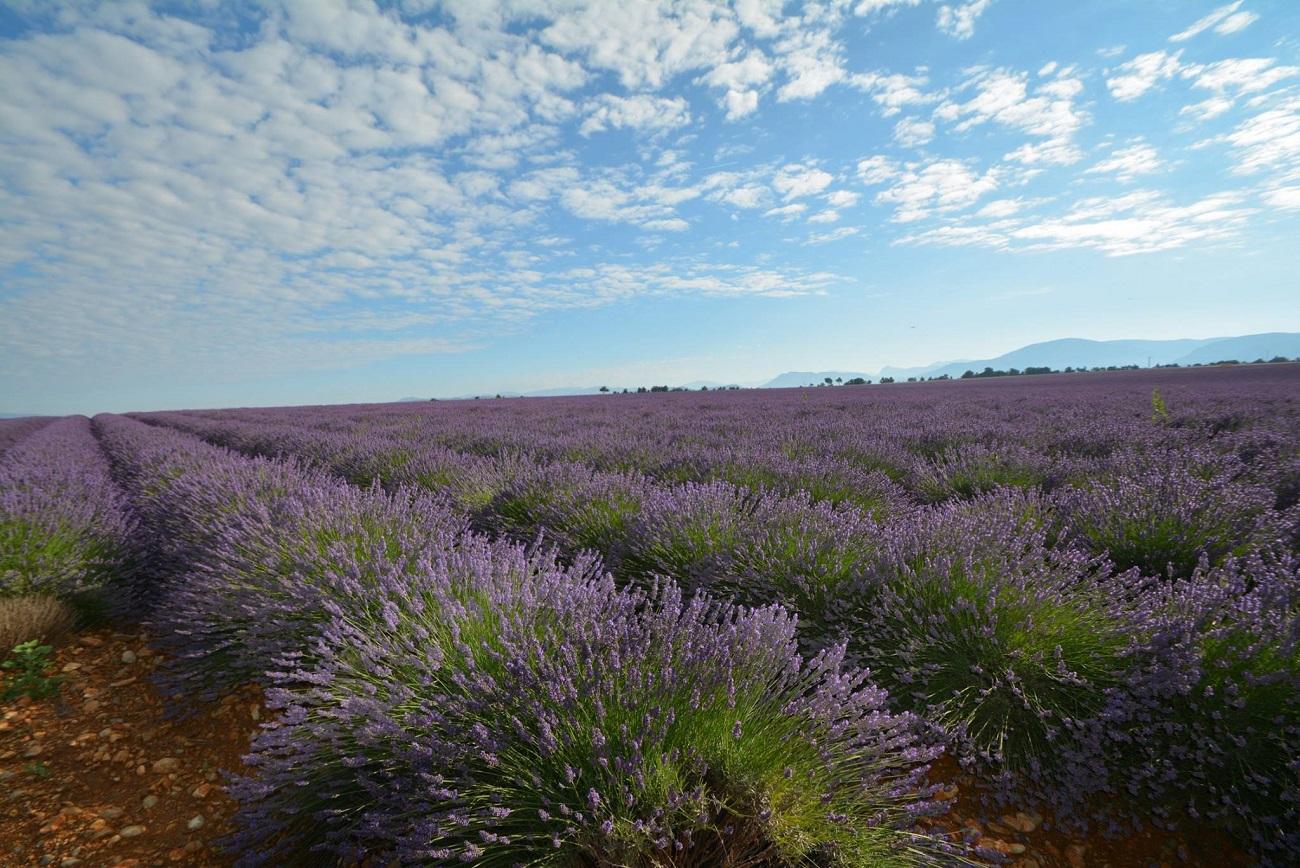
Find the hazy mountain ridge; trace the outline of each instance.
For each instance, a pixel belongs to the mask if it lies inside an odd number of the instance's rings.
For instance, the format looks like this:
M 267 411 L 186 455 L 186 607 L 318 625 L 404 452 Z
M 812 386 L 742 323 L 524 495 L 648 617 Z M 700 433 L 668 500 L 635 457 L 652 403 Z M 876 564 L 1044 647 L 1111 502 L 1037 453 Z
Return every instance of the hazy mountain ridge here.
M 1102 341 L 1080 338 L 1064 338 L 1030 344 L 989 359 L 945 361 L 917 367 L 884 366 L 877 372 L 837 370 L 784 372 L 764 382 L 738 383 L 741 387 L 792 388 L 824 383 L 826 377 L 845 381 L 859 377 L 875 381 L 884 376 L 902 380 L 910 377 L 934 377 L 944 375 L 958 379 L 966 370 L 981 371 L 986 367 L 1002 370 L 1044 366 L 1059 370 L 1066 367 L 1083 368 L 1131 365 L 1202 364 L 1231 359 L 1246 361 L 1279 356 L 1300 357 L 1300 333 L 1277 332 L 1231 337 L 1155 340 L 1131 339 Z M 573 386 L 523 392 L 501 391 L 501 397 L 532 397 L 594 395 L 600 393 L 600 386 Z M 703 385 L 712 389 L 724 386 L 724 382 L 703 379 L 670 386 L 697 390 Z M 620 392 L 625 387 L 609 385 L 610 392 Z M 646 383 L 626 387 L 633 392 L 640 385 L 655 385 Z M 495 393 L 480 393 L 477 397 L 494 397 Z M 474 393 L 457 398 L 475 398 Z
M 1197 339 L 1151 340 L 1138 339 L 1101 341 L 1078 338 L 1065 338 L 1031 344 L 990 359 L 944 362 L 913 368 L 883 367 L 877 374 L 834 372 L 788 372 L 781 374 L 764 384 L 768 388 L 799 386 L 822 381 L 824 376 L 843 377 L 861 376 L 873 379 L 883 376 L 896 378 L 941 376 L 960 377 L 966 370 L 981 371 L 987 366 L 997 370 L 1044 366 L 1059 370 L 1066 367 L 1085 368 L 1129 365 L 1202 364 L 1231 359 L 1246 361 L 1284 356 L 1291 358 L 1300 357 L 1300 333 L 1275 332 L 1233 337 Z

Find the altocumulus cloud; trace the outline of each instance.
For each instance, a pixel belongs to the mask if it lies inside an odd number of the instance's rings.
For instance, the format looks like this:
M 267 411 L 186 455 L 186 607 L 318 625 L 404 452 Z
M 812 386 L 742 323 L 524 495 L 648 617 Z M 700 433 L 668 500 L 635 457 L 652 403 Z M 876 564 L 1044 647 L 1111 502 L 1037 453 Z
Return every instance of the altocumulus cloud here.
M 1103 53 L 1083 35 L 1025 68 L 998 61 L 1000 40 L 1016 34 L 1012 4 L 915 0 L 679 2 L 396 3 L 293 1 L 258 10 L 243 4 L 11 4 L 0 38 L 0 368 L 49 384 L 96 361 L 104 377 L 165 369 L 179 379 L 204 370 L 235 378 L 276 370 L 318 370 L 408 356 L 464 352 L 526 332 L 540 314 L 622 304 L 638 298 L 780 298 L 827 293 L 859 279 L 866 244 L 988 247 L 999 255 L 1073 248 L 1126 256 L 1242 239 L 1260 214 L 1294 212 L 1300 172 L 1295 59 L 1238 52 L 1262 14 L 1242 3 L 1196 9 L 1162 32 L 1124 34 L 1128 49 Z M 917 47 L 877 58 L 871 42 L 928 31 Z M 1180 170 L 1197 173 L 1198 189 L 1177 186 Z

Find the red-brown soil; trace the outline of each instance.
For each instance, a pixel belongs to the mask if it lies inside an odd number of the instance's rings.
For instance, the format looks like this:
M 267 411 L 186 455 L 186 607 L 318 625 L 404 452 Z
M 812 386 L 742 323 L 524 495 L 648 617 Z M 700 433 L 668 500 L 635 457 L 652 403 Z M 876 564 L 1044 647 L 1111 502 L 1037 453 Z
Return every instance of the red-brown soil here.
M 158 659 L 141 634 L 97 630 L 69 639 L 57 652 L 53 670 L 64 678 L 58 698 L 34 701 L 24 697 L 0 706 L 0 866 L 83 866 L 228 865 L 231 860 L 215 852 L 211 842 L 228 831 L 233 805 L 224 791 L 222 770 L 238 770 L 263 713 L 256 689 L 238 691 L 182 720 L 169 720 L 150 677 Z

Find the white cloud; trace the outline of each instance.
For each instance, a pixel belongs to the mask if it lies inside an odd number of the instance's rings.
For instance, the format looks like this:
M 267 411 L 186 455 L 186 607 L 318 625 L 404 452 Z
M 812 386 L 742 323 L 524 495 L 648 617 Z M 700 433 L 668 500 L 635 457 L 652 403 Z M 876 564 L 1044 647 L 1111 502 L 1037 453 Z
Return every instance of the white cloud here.
M 1300 185 L 1275 188 L 1264 193 L 1262 197 L 1265 202 L 1273 207 L 1285 210 L 1300 210 Z
M 846 73 L 843 64 L 843 49 L 826 30 L 795 30 L 777 45 L 778 62 L 786 76 L 786 82 L 777 92 L 778 101 L 815 98 L 829 87 L 845 79 Z
M 917 6 L 922 0 L 860 0 L 853 8 L 854 15 L 865 16 L 877 13 L 892 11 L 900 8 Z
M 662 88 L 676 75 L 688 71 L 710 69 L 727 56 L 728 50 L 739 34 L 739 26 L 725 6 L 705 3 L 674 4 L 665 2 L 616 3 L 596 2 L 547 10 L 552 20 L 540 33 L 540 38 L 548 47 L 580 56 L 589 67 L 615 73 L 623 87 L 633 90 Z M 536 9 L 522 4 L 518 9 L 520 19 L 526 20 L 536 13 Z
M 719 196 L 719 200 L 739 208 L 750 209 L 762 207 L 767 198 L 768 193 L 767 188 L 756 185 L 751 185 L 727 191 Z
M 1119 197 L 1096 197 L 1078 201 L 1068 212 L 1055 217 L 1002 215 L 993 223 L 957 221 L 902 238 L 901 243 L 949 246 L 979 246 L 1005 250 L 1032 250 L 1093 249 L 1112 256 L 1147 254 L 1235 238 L 1255 210 L 1247 206 L 1241 193 L 1219 193 L 1179 206 L 1155 191 L 1138 191 Z
M 761 50 L 754 49 L 738 60 L 722 63 L 714 67 L 702 80 L 710 86 L 725 90 L 720 104 L 726 109 L 727 120 L 735 120 L 757 111 L 760 91 L 773 76 L 774 66 Z
M 1242 6 L 1242 0 L 1237 1 L 1217 8 L 1182 31 L 1168 38 L 1172 42 L 1184 42 L 1211 28 L 1222 36 L 1240 31 L 1258 19 L 1258 15 L 1249 11 L 1241 12 L 1236 11 Z
M 726 110 L 726 116 L 728 120 L 735 120 L 755 112 L 758 107 L 759 95 L 757 91 L 750 90 L 746 91 L 732 91 L 726 93 L 724 99 L 724 106 Z
M 862 181 L 869 185 L 878 185 L 898 176 L 900 170 L 890 158 L 882 155 L 877 155 L 860 160 L 857 165 L 857 172 Z
M 1117 73 L 1106 79 L 1106 83 L 1113 97 L 1121 101 L 1130 101 L 1140 97 L 1161 81 L 1168 79 L 1177 74 L 1180 68 L 1180 52 L 1155 51 L 1139 55 L 1119 67 Z
M 1030 242 L 1042 248 L 1092 247 L 1112 255 L 1129 255 L 1174 249 L 1195 243 L 1228 237 L 1235 233 L 1253 211 L 1242 206 L 1242 197 L 1236 194 L 1220 194 L 1209 196 L 1185 206 L 1170 205 L 1155 195 L 1138 194 L 1117 199 L 1085 200 L 1063 218 L 1025 225 L 1008 233 L 1013 240 Z
M 804 203 L 793 203 L 782 206 L 773 208 L 765 212 L 763 216 L 768 217 L 777 217 L 787 221 L 796 217 L 808 209 Z
M 812 215 L 806 219 L 811 223 L 831 223 L 838 222 L 841 215 L 836 209 L 827 209 Z
M 1001 199 L 990 202 L 976 212 L 976 217 L 989 218 L 1002 218 L 1011 216 L 1021 211 L 1025 204 L 1019 199 Z
M 958 39 L 967 39 L 973 35 L 975 20 L 991 5 L 991 0 L 971 0 L 956 6 L 945 5 L 939 8 L 937 21 L 938 27 L 942 30 Z
M 610 129 L 629 128 L 641 130 L 662 130 L 685 125 L 690 122 L 690 115 L 686 100 L 680 97 L 667 98 L 644 95 L 621 97 L 603 93 L 587 105 L 588 114 L 579 129 L 579 133 L 584 136 Z
M 690 224 L 686 221 L 680 218 L 662 219 L 650 220 L 641 224 L 643 228 L 654 231 L 667 231 L 678 232 L 687 230 Z
M 1194 86 L 1218 92 L 1232 90 L 1239 94 L 1258 92 L 1270 88 L 1287 79 L 1300 75 L 1300 67 L 1290 66 L 1278 66 L 1272 58 L 1235 58 L 1202 65 L 1194 65 L 1184 69 L 1184 76 L 1191 78 Z
M 828 204 L 834 208 L 845 208 L 854 206 L 858 201 L 860 197 L 858 193 L 846 190 L 838 190 L 830 193 L 826 194 L 825 198 Z
M 934 103 L 940 98 L 936 95 L 925 92 L 921 89 L 928 84 L 928 79 L 923 75 L 915 75 L 872 73 L 852 75 L 849 80 L 850 84 L 870 94 L 875 102 L 881 106 L 881 113 L 887 117 L 898 114 L 904 107 Z
M 773 188 L 787 201 L 821 192 L 835 180 L 831 174 L 815 167 L 796 164 L 791 164 L 782 168 L 774 177 L 772 183 Z
M 811 245 L 827 243 L 855 236 L 861 233 L 861 227 L 851 226 L 845 226 L 821 233 L 811 233 L 806 240 L 806 243 Z
M 975 88 L 975 96 L 963 103 L 948 100 L 935 110 L 936 119 L 955 123 L 955 131 L 962 132 L 990 121 L 1044 140 L 1025 144 L 1006 156 L 1010 160 L 1027 163 L 1071 164 L 1082 157 L 1072 138 L 1087 120 L 1087 115 L 1073 102 L 1084 90 L 1079 78 L 1063 75 L 1039 85 L 1030 93 L 1027 74 L 1002 70 L 978 71 L 966 82 L 964 89 Z
M 1214 96 L 1199 102 L 1185 106 L 1180 110 L 1180 114 L 1190 115 L 1199 120 L 1207 120 L 1218 116 L 1231 109 L 1235 102 L 1232 98 L 1221 96 Z
M 1235 171 L 1243 174 L 1270 171 L 1280 178 L 1291 178 L 1300 175 L 1300 97 L 1289 97 L 1278 104 L 1247 119 L 1222 138 L 1232 149 L 1236 162 Z
M 935 134 L 935 126 L 932 122 L 911 118 L 900 120 L 894 127 L 893 137 L 899 144 L 908 147 L 913 147 L 923 145 L 931 141 Z
M 1162 166 L 1155 148 L 1138 140 L 1126 147 L 1114 150 L 1108 158 L 1099 162 L 1086 171 L 1091 174 L 1111 174 L 1118 180 L 1126 182 L 1134 180 L 1138 176 L 1158 171 Z
M 1238 32 L 1244 29 L 1260 18 L 1256 13 L 1246 11 L 1234 14 L 1223 20 L 1214 30 L 1221 35 L 1227 35 Z
M 878 165 L 864 166 L 865 161 L 859 164 L 859 172 L 864 178 L 874 177 L 893 182 L 874 197 L 878 203 L 895 205 L 896 210 L 893 219 L 898 222 L 912 222 L 938 214 L 943 214 L 968 207 L 999 186 L 997 170 L 989 170 L 981 175 L 964 162 L 953 159 L 937 159 L 921 163 L 909 163 L 901 168 L 890 170 Z
M 1179 113 L 1201 120 L 1208 120 L 1223 114 L 1232 108 L 1239 97 L 1267 90 L 1300 74 L 1300 67 L 1279 65 L 1272 58 L 1231 58 L 1206 64 L 1185 64 L 1180 73 L 1183 78 L 1190 80 L 1194 87 L 1212 91 L 1213 95 L 1201 101 L 1183 107 Z

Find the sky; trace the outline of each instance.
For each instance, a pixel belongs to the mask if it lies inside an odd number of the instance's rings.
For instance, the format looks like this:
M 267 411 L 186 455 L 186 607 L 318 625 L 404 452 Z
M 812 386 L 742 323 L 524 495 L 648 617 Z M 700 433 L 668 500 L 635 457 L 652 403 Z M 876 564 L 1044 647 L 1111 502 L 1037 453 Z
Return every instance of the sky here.
M 987 358 L 1037 340 L 1202 337 L 1300 329 L 1300 9 L 1295 0 L 1079 0 L 899 0 L 584 2 L 573 0 L 101 4 L 0 1 L 0 412 L 57 413 L 384 400 L 569 386 L 764 380 L 786 370 L 873 370 L 959 358 Z

